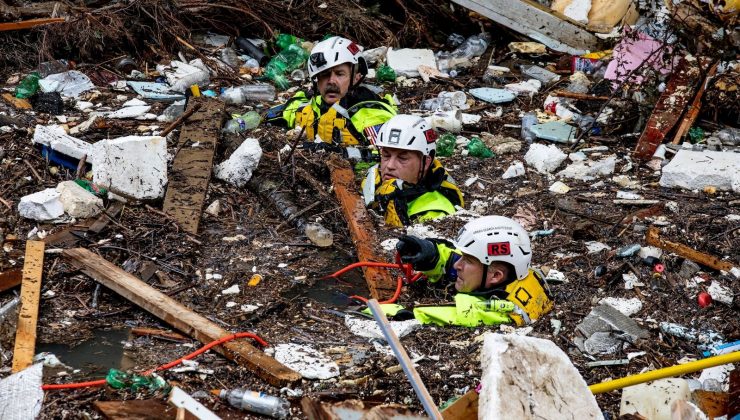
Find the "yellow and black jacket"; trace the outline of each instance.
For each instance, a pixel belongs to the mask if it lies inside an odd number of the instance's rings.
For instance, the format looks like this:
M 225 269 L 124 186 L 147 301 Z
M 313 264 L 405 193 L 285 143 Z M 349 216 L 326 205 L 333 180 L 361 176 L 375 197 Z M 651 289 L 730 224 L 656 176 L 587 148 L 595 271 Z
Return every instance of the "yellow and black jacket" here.
M 362 145 L 366 146 L 372 144 L 381 125 L 397 114 L 397 105 L 389 94 L 382 98 L 363 86 L 356 86 L 346 96 L 332 106 L 325 103 L 319 94 L 308 98 L 305 92 L 299 91 L 286 103 L 269 109 L 265 117 L 267 122 L 277 125 L 283 125 L 289 128 L 297 127 L 304 127 L 306 136 L 309 141 L 313 141 L 317 138 L 324 142 L 344 146 Z
M 428 220 L 452 214 L 456 212 L 455 206 L 463 207 L 464 203 L 462 193 L 439 161 L 435 159 L 429 169 L 421 184 L 417 185 L 408 184 L 398 179 L 390 179 L 382 183 L 378 165 L 371 167 L 362 185 L 364 198 L 367 205 L 380 211 L 385 217 L 385 223 L 390 226 L 406 226 L 418 221 L 422 222 Z
M 426 324 L 474 326 L 482 325 L 495 325 L 512 322 L 519 326 L 528 324 L 547 314 L 553 306 L 548 287 L 538 270 L 529 270 L 528 276 L 521 280 L 515 279 L 487 290 L 481 290 L 469 293 L 458 293 L 455 297 L 455 305 L 423 306 L 414 308 L 414 316 L 421 322 Z M 435 241 L 440 256 L 436 266 L 431 270 L 424 273 L 431 283 L 448 282 L 454 283 L 457 277 L 457 273 L 453 266 L 455 262 L 461 256 L 460 252 L 445 241 Z M 507 305 L 501 301 L 508 301 L 515 305 Z

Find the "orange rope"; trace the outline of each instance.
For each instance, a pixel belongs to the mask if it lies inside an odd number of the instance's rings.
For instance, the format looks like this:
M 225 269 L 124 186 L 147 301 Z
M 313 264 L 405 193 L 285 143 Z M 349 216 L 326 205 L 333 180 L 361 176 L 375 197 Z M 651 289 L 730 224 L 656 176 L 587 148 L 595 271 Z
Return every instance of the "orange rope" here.
M 353 269 L 361 267 L 373 267 L 390 269 L 394 268 L 403 271 L 405 277 L 408 283 L 413 283 L 424 275 L 421 273 L 417 273 L 413 276 L 413 270 L 411 264 L 405 264 L 401 263 L 399 254 L 396 254 L 396 263 L 371 262 L 367 261 L 359 262 L 351 264 L 332 274 L 324 277 L 321 279 L 336 278 Z M 403 283 L 403 276 L 397 276 L 397 286 L 393 297 L 385 301 L 378 302 L 382 304 L 394 303 L 400 296 Z M 354 295 L 349 297 L 358 300 L 367 303 L 368 299 L 357 295 Z
M 222 343 L 239 338 L 252 338 L 264 347 L 268 346 L 268 343 L 255 334 L 242 332 L 229 335 L 209 343 L 197 350 L 181 358 L 147 371 L 142 375 L 149 375 L 155 371 L 166 370 L 171 368 L 180 364 L 185 360 L 189 360 Z M 102 386 L 106 384 L 106 379 L 76 383 L 60 384 L 48 384 L 42 385 L 42 390 L 49 390 L 72 389 L 98 386 Z

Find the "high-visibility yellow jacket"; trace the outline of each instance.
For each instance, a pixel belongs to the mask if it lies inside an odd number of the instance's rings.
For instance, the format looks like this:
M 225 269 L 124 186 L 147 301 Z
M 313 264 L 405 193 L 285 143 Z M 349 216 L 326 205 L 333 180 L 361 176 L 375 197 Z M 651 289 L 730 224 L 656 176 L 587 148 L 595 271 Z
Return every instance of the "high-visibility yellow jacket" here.
M 399 226 L 409 225 L 417 221 L 421 222 L 451 214 L 457 212 L 455 206 L 463 207 L 464 203 L 462 193 L 439 161 L 435 159 L 429 169 L 428 173 L 419 185 L 412 185 L 397 179 L 390 179 L 383 182 L 378 165 L 371 167 L 362 185 L 364 198 L 366 205 L 376 208 L 385 216 L 385 223 L 390 226 Z
M 297 92 L 287 103 L 271 108 L 264 119 L 270 123 L 284 125 L 290 128 L 296 127 L 304 127 L 307 138 L 311 141 L 318 139 L 324 142 L 345 146 L 356 145 L 371 145 L 380 126 L 394 116 L 397 112 L 397 105 L 390 95 L 386 95 L 382 98 L 361 86 L 357 86 L 349 94 L 331 106 L 325 103 L 320 95 L 315 95 L 309 99 L 303 91 Z

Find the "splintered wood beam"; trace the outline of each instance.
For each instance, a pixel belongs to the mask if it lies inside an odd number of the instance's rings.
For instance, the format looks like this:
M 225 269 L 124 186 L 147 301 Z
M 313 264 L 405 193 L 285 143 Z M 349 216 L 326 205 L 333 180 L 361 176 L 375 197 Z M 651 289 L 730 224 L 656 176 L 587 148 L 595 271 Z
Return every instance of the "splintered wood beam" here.
M 21 292 L 21 300 L 14 349 L 12 371 L 17 372 L 24 370 L 32 364 L 32 360 L 35 353 L 36 332 L 43 266 L 45 243 L 40 241 L 26 241 L 26 247 Z
M 181 130 L 176 154 L 169 177 L 169 183 L 164 201 L 163 211 L 170 216 L 188 233 L 197 234 L 206 194 L 210 180 L 215 152 L 222 124 L 222 117 L 224 110 L 224 102 L 206 97 L 194 97 L 189 100 L 187 113 L 197 108 L 184 122 Z
M 702 99 L 704 93 L 708 85 L 716 73 L 719 64 L 719 60 L 709 70 L 693 101 L 689 107 L 678 128 L 671 143 L 674 144 L 679 144 L 685 135 L 693 125 L 700 112 Z
M 723 261 L 716 257 L 696 250 L 684 244 L 668 241 L 660 237 L 658 228 L 652 227 L 648 229 L 646 236 L 646 241 L 648 245 L 654 246 L 688 259 L 716 270 L 720 270 L 729 272 L 735 266 L 729 261 Z
M 444 420 L 455 420 L 474 419 L 478 418 L 478 413 L 479 395 L 475 390 L 471 390 L 457 400 L 442 411 L 441 413 Z
M 377 244 L 377 239 L 374 233 L 375 229 L 362 199 L 356 191 L 354 173 L 348 161 L 333 155 L 328 162 L 335 194 L 342 208 L 344 217 L 347 222 L 357 254 L 358 261 L 384 261 L 376 255 L 374 248 Z M 379 300 L 391 297 L 395 291 L 395 282 L 386 270 L 370 267 L 364 267 L 364 275 L 372 297 Z
M 108 288 L 182 332 L 199 341 L 206 344 L 232 334 L 204 317 L 194 312 L 177 301 L 162 293 L 89 250 L 81 248 L 63 250 L 63 256 L 76 267 L 99 283 Z M 261 378 L 274 386 L 284 386 L 301 380 L 301 375 L 281 364 L 244 340 L 240 339 L 230 341 L 213 348 L 217 352 L 247 368 Z

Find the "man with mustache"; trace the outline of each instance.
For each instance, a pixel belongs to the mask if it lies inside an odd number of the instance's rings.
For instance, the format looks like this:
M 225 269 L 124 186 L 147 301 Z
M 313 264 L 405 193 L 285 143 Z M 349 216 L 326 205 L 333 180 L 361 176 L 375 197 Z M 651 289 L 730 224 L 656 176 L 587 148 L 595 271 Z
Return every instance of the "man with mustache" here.
M 384 214 L 386 224 L 392 226 L 403 226 L 452 214 L 456 211 L 455 206 L 464 206 L 462 194 L 440 162 L 435 159 L 437 133 L 424 118 L 411 115 L 397 115 L 384 124 L 379 131 L 375 144 L 380 150 L 381 163 L 372 167 L 363 183 L 363 194 L 366 205 L 377 209 Z
M 396 246 L 402 262 L 411 264 L 415 270 L 423 272 L 431 284 L 453 285 L 456 292 L 454 305 L 428 306 L 417 306 L 413 312 L 416 319 L 425 324 L 476 326 L 481 324 L 494 325 L 513 322 L 520 326 L 528 324 L 542 317 L 552 309 L 553 303 L 548 292 L 547 285 L 538 270 L 531 269 L 532 249 L 528 233 L 520 224 L 509 218 L 501 216 L 484 216 L 469 222 L 460 230 L 454 244 L 447 241 L 423 239 L 412 236 L 402 236 Z
M 357 44 L 345 38 L 336 36 L 317 43 L 310 53 L 308 64 L 308 72 L 314 86 L 313 91 L 320 94 L 308 98 L 305 92 L 298 92 L 287 103 L 270 109 L 266 117 L 268 122 L 292 128 L 296 126 L 304 128 L 308 141 L 320 141 L 338 146 L 367 146 L 372 144 L 376 134 L 382 124 L 396 114 L 396 105 L 389 94 L 382 98 L 360 84 L 367 74 L 367 64 Z

